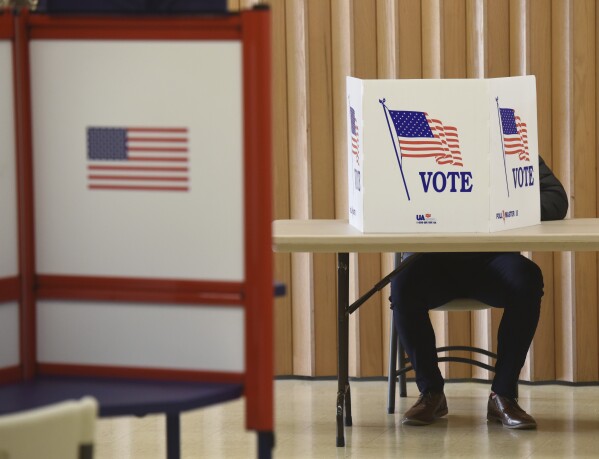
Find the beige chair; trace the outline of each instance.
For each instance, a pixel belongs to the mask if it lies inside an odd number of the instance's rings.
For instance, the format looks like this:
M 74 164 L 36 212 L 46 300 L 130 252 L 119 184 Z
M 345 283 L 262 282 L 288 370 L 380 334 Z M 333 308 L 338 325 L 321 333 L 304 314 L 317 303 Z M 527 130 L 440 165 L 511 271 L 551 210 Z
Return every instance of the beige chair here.
M 98 415 L 98 403 L 93 397 L 85 397 L 79 400 L 72 400 L 58 403 L 31 410 L 0 416 L 0 459 L 91 459 L 93 455 L 93 445 L 96 420 Z
M 403 348 L 399 339 L 392 320 L 391 321 L 388 384 L 388 414 L 394 413 L 395 407 L 395 401 L 396 383 L 399 382 L 399 391 L 401 397 L 407 397 L 406 380 L 406 373 L 412 369 L 408 364 Z M 460 298 L 451 301 L 437 308 L 433 309 L 435 311 L 469 311 L 484 310 L 490 308 L 491 306 L 473 299 L 465 298 Z M 497 355 L 487 350 L 481 348 L 469 346 L 445 346 L 437 348 L 437 353 L 442 353 L 450 351 L 464 351 L 481 354 L 496 359 Z M 485 369 L 494 372 L 495 368 L 477 360 L 463 357 L 445 356 L 441 356 L 437 359 L 441 362 L 459 362 L 477 366 Z

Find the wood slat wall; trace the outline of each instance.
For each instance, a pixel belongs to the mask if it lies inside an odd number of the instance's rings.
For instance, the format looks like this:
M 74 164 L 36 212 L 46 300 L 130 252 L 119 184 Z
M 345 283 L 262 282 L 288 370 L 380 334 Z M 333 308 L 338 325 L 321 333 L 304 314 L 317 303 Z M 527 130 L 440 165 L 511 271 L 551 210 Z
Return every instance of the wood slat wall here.
M 272 6 L 273 27 L 274 117 L 274 218 L 346 218 L 347 199 L 346 120 L 345 75 L 367 78 L 473 78 L 533 74 L 537 80 L 539 151 L 567 189 L 571 200 L 570 217 L 596 217 L 599 209 L 599 177 L 597 169 L 598 93 L 598 13 L 595 0 L 262 0 Z M 562 380 L 579 382 L 599 380 L 598 266 L 595 253 L 532 253 L 528 255 L 543 268 L 545 283 L 541 320 L 522 378 L 534 381 Z M 276 301 L 276 372 L 281 375 L 331 376 L 336 374 L 336 295 L 334 284 L 336 269 L 334 255 L 275 255 L 276 277 L 287 284 L 289 295 Z M 351 319 L 351 374 L 361 377 L 386 375 L 390 318 L 387 289 L 367 302 Z M 472 344 L 495 349 L 501 309 L 472 313 L 433 313 L 438 344 Z M 354 296 L 366 290 L 393 267 L 392 254 L 352 256 L 352 276 Z M 443 366 L 444 375 L 451 378 L 490 378 L 489 372 L 456 363 Z M 231 8 L 248 7 L 248 0 L 229 0 Z

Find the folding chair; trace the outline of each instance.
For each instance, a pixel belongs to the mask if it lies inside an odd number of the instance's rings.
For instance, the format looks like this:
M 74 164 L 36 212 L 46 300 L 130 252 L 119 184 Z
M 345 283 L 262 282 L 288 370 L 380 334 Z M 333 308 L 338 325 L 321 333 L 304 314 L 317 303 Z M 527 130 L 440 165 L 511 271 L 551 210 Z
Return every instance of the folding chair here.
M 98 405 L 95 399 L 91 397 L 85 397 L 79 400 L 71 400 L 45 406 L 41 408 L 0 416 L 0 459 L 92 459 L 95 427 L 98 411 Z

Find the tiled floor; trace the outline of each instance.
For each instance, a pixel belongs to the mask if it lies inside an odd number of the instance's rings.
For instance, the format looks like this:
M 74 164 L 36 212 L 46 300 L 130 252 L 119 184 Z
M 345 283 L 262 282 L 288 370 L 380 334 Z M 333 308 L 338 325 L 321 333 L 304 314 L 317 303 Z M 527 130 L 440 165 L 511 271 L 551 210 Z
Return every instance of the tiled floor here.
M 336 381 L 312 381 L 282 380 L 276 382 L 276 439 L 275 458 L 427 458 L 530 458 L 599 458 L 599 387 L 520 386 L 520 405 L 537 419 L 539 426 L 536 431 L 512 431 L 486 421 L 486 403 L 490 386 L 477 383 L 447 383 L 446 388 L 450 415 L 430 426 L 422 427 L 401 426 L 400 415 L 416 400 L 417 392 L 413 383 L 408 385 L 409 398 L 399 399 L 395 415 L 386 414 L 386 383 L 381 381 L 371 382 L 352 382 L 353 427 L 346 428 L 346 448 L 335 447 L 335 415 Z M 182 455 L 183 459 L 200 458 L 256 458 L 256 434 L 244 430 L 244 401 L 240 401 L 186 413 L 182 417 Z M 164 416 L 152 416 L 143 419 L 131 418 L 100 419 L 98 429 L 96 459 L 165 459 Z

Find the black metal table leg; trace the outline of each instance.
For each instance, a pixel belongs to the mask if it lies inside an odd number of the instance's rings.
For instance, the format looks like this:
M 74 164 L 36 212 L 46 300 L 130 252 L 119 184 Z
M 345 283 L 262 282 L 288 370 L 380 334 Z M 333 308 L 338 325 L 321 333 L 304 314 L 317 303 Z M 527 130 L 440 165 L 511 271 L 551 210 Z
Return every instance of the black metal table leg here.
M 272 449 L 274 448 L 275 440 L 274 433 L 270 431 L 258 431 L 258 459 L 272 459 Z
M 167 413 L 166 418 L 166 428 L 167 459 L 180 459 L 180 413 Z
M 338 299 L 337 303 L 338 311 L 338 385 L 336 415 L 337 427 L 336 447 L 345 447 L 344 428 L 344 407 L 349 417 L 349 425 L 351 425 L 351 402 L 349 396 L 348 362 L 349 330 L 349 316 L 348 312 L 349 300 L 349 253 L 338 253 L 338 277 L 337 282 L 338 292 Z M 346 417 L 346 424 L 348 420 Z
M 397 351 L 397 362 L 400 369 L 405 368 L 406 364 L 406 359 L 404 350 L 403 346 L 400 341 L 396 331 L 393 344 Z M 406 374 L 404 371 L 399 377 L 399 394 L 401 398 L 407 397 Z M 403 261 L 403 257 L 401 253 L 396 253 L 394 257 L 394 268 L 397 269 L 400 267 Z M 397 377 L 395 369 L 394 376 Z
M 382 279 L 353 303 L 349 305 L 349 253 L 338 253 L 338 276 L 337 280 L 338 296 L 338 383 L 336 420 L 337 424 L 337 447 L 345 446 L 344 433 L 344 407 L 345 409 L 345 426 L 352 426 L 351 405 L 351 398 L 348 371 L 349 323 L 349 315 L 353 313 L 373 295 L 384 287 L 404 268 L 419 258 L 419 254 L 415 254 L 405 260 L 390 273 Z
M 345 393 L 345 426 L 352 426 L 352 421 L 351 398 L 351 392 L 349 382 L 349 380 L 348 380 L 345 387 L 346 388 Z

